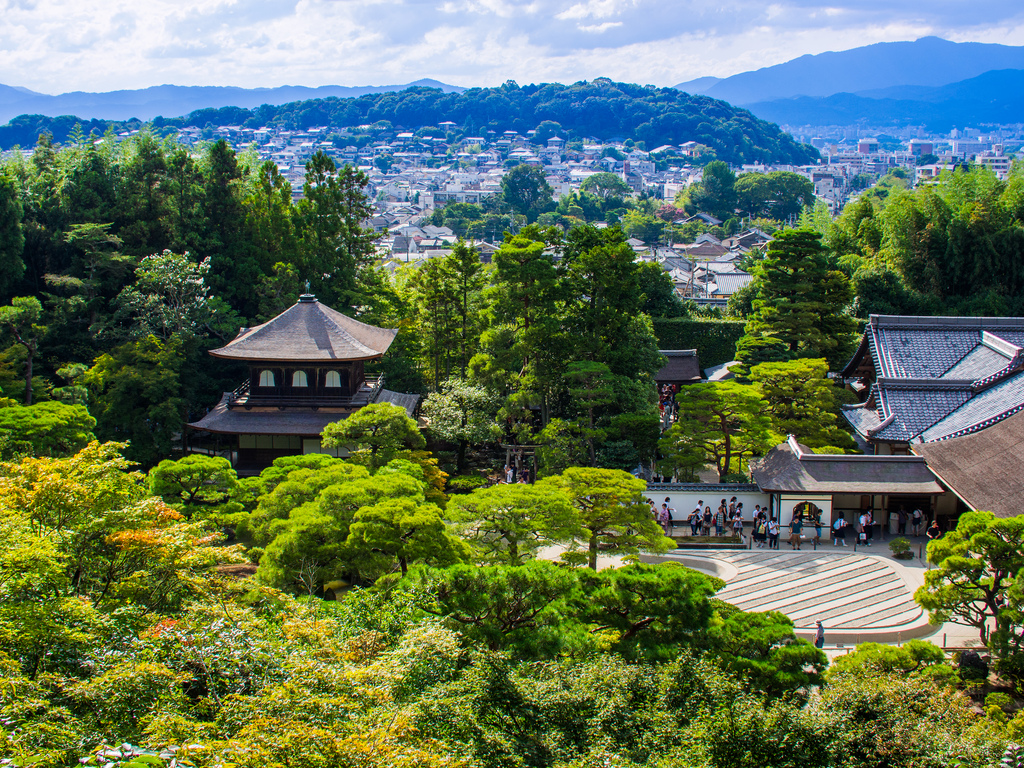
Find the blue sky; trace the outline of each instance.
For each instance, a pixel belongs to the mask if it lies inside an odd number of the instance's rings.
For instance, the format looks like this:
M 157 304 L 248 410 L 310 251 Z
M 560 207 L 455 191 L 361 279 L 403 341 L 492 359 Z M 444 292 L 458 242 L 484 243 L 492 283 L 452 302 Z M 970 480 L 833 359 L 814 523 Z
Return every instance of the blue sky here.
M 0 82 L 52 94 L 74 90 L 103 91 L 163 84 L 260 86 L 295 85 L 383 85 L 431 77 L 458 85 L 495 85 L 512 78 L 520 83 L 581 80 L 602 76 L 645 84 L 670 85 L 704 75 L 723 76 L 789 60 L 799 55 L 932 35 L 954 40 L 1024 45 L 1024 4 L 1017 0 L 988 0 L 980 3 L 949 0 L 867 0 L 821 5 L 803 1 L 739 0 L 203 0 L 0 0 Z

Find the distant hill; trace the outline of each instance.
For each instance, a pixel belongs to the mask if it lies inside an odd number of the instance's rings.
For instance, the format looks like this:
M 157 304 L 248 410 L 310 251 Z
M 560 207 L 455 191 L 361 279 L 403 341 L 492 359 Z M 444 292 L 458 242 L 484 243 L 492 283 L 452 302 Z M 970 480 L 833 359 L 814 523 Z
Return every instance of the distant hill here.
M 126 121 L 135 118 L 146 122 L 158 116 L 178 116 L 202 109 L 234 106 L 250 109 L 266 104 L 279 105 L 297 101 L 330 97 L 357 97 L 365 94 L 400 91 L 415 86 L 437 88 L 444 92 L 460 92 L 466 89 L 427 79 L 401 85 L 349 87 L 345 86 L 324 86 L 320 87 L 286 86 L 271 88 L 208 87 L 163 85 L 137 90 L 126 90 L 100 93 L 76 92 L 53 95 L 38 93 L 25 89 L 0 84 L 0 124 L 18 115 L 35 114 L 51 117 L 74 115 L 83 119 Z
M 457 93 L 421 87 L 349 98 L 334 97 L 296 102 L 278 106 L 265 104 L 250 110 L 238 107 L 197 110 L 184 117 L 153 119 L 154 130 L 165 131 L 173 128 L 236 125 L 251 128 L 269 126 L 296 130 L 320 125 L 336 129 L 372 124 L 380 126 L 378 133 L 438 126 L 442 121 L 453 121 L 468 136 L 511 130 L 524 134 L 546 122 L 555 123 L 546 127 L 568 138 L 629 139 L 644 141 L 649 148 L 693 140 L 711 147 L 720 159 L 733 163 L 753 162 L 803 164 L 817 160 L 817 151 L 743 109 L 703 96 L 693 96 L 671 88 L 660 89 L 599 78 L 590 82 L 518 86 L 511 82 L 496 88 L 474 88 Z M 53 118 L 37 115 L 21 115 L 0 128 L 0 148 L 33 145 L 42 131 L 49 131 L 57 141 L 65 140 L 78 121 L 85 133 L 102 133 L 109 128 L 118 132 L 139 126 L 97 121 L 88 122 L 72 116 Z
M 880 43 L 844 51 L 802 56 L 785 63 L 727 77 L 709 85 L 701 78 L 675 86 L 691 93 L 702 93 L 740 106 L 802 96 L 817 97 L 868 92 L 900 86 L 940 86 L 973 78 L 993 70 L 1024 69 L 1024 47 L 974 43 L 956 43 L 933 37 L 926 37 L 913 42 Z M 905 96 L 884 94 L 886 98 L 909 98 Z
M 989 71 L 977 77 L 937 87 L 902 86 L 855 94 L 843 93 L 821 98 L 802 97 L 761 102 L 747 105 L 752 112 L 763 119 L 782 124 L 799 125 L 854 125 L 860 123 L 874 126 L 909 124 L 924 125 L 932 130 L 944 132 L 953 127 L 991 123 L 1024 123 L 1024 104 L 1019 95 L 1024 89 L 1024 69 Z
M 674 86 L 677 89 L 695 95 L 703 95 L 713 86 L 722 81 L 722 78 L 710 76 L 705 76 L 681 83 Z

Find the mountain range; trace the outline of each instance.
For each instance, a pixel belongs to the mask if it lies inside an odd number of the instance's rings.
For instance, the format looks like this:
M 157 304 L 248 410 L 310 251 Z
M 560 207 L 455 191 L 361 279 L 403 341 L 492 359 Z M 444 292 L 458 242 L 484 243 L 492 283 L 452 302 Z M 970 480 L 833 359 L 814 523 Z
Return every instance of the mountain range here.
M 34 114 L 52 117 L 72 115 L 85 120 L 94 119 L 123 121 L 135 118 L 146 122 L 158 116 L 177 117 L 200 109 L 232 106 L 251 109 L 267 104 L 276 106 L 292 102 L 331 97 L 357 97 L 365 94 L 401 91 L 413 86 L 425 86 L 459 94 L 466 89 L 429 79 L 424 79 L 402 85 L 350 87 L 344 86 L 324 86 L 320 87 L 286 86 L 267 88 L 214 87 L 161 85 L 143 89 L 97 93 L 73 92 L 56 95 L 43 94 L 22 88 L 0 84 L 0 124 L 18 115 Z
M 676 88 L 744 106 L 760 118 L 790 125 L 918 124 L 943 132 L 954 126 L 1024 122 L 1024 107 L 1017 96 L 1024 81 L 1024 47 L 976 43 L 956 43 L 931 36 L 911 42 L 880 43 L 844 51 L 802 56 L 788 62 L 724 78 L 704 77 L 677 84 Z
M 676 89 L 695 95 L 705 95 L 747 108 L 759 118 L 785 125 L 923 125 L 940 133 L 958 126 L 1024 122 L 1024 101 L 1017 96 L 1024 85 L 1024 47 L 976 43 L 956 43 L 928 36 L 917 41 L 874 44 L 843 51 L 801 56 L 788 62 L 723 78 L 705 76 L 677 84 Z M 436 88 L 445 93 L 462 93 L 467 89 L 424 78 L 404 85 L 247 88 L 161 85 L 143 89 L 100 93 L 78 92 L 50 95 L 0 84 L 0 125 L 20 115 L 75 116 L 67 119 L 119 121 L 188 115 L 198 110 L 231 107 L 253 109 L 265 104 L 274 106 L 329 97 L 357 97 L 368 94 L 399 92 L 416 85 Z

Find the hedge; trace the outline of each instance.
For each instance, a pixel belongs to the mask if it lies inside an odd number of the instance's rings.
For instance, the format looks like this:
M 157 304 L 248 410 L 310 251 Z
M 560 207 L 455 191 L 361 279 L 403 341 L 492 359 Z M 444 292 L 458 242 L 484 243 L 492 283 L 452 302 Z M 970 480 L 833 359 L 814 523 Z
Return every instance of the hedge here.
M 734 360 L 737 341 L 743 336 L 745 322 L 737 320 L 725 320 L 681 317 L 683 318 L 653 318 L 654 331 L 659 343 L 659 348 L 677 350 L 696 348 L 702 370 Z

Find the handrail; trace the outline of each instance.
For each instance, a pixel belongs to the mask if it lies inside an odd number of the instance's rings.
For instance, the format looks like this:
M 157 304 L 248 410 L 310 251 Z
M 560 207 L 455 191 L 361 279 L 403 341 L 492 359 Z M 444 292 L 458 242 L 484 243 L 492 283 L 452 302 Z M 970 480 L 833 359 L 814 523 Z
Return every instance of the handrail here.
M 244 382 L 228 395 L 228 407 L 244 405 L 249 407 L 256 406 L 264 407 L 281 406 L 329 407 L 372 403 L 384 385 L 384 375 L 382 374 L 375 378 L 367 378 L 358 391 L 352 394 L 335 396 L 323 393 L 297 394 L 284 395 L 280 394 L 258 395 L 249 392 L 249 381 Z

